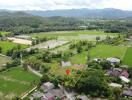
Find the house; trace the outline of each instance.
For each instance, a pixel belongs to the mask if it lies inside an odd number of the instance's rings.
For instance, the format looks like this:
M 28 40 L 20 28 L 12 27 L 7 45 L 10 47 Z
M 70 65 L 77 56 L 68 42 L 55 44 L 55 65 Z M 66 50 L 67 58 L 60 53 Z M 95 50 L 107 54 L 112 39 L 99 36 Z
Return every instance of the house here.
M 55 96 L 53 94 L 49 93 L 45 93 L 41 99 L 42 100 L 55 100 Z
M 49 82 L 45 83 L 41 86 L 41 89 L 45 92 L 49 91 L 50 90 L 55 88 L 54 84 Z
M 119 70 L 113 69 L 111 69 L 107 71 L 107 75 L 109 75 L 115 77 L 119 77 L 121 72 Z
M 51 90 L 50 90 L 46 93 L 45 93 L 41 99 L 42 100 L 56 100 L 56 98 L 60 98 L 61 100 L 65 99 L 66 96 L 65 96 L 64 92 L 60 89 L 53 89 Z
M 59 89 L 53 89 L 47 92 L 50 93 L 56 97 L 61 99 L 61 100 L 65 98 L 65 94 L 64 94 L 63 90 Z
M 131 81 L 127 78 L 123 76 L 120 76 L 120 78 L 123 82 L 128 83 Z
M 116 64 L 120 63 L 120 59 L 116 58 L 107 58 L 106 60 L 110 62 L 112 64 Z
M 72 65 L 70 61 L 67 62 L 61 61 L 61 66 L 64 67 L 70 67 Z
M 110 83 L 109 86 L 117 88 L 121 88 L 123 86 L 120 84 L 114 83 Z
M 129 77 L 129 72 L 128 74 L 127 70 L 123 70 L 121 74 L 119 75 L 122 76 L 123 76 L 127 78 Z
M 122 96 L 131 97 L 132 97 L 132 85 L 131 87 L 124 90 L 123 91 Z
M 130 88 L 126 90 L 123 90 L 122 96 L 131 97 L 132 97 L 132 89 Z
M 33 98 L 41 98 L 43 95 L 44 94 L 38 91 L 36 93 L 35 91 L 32 95 Z

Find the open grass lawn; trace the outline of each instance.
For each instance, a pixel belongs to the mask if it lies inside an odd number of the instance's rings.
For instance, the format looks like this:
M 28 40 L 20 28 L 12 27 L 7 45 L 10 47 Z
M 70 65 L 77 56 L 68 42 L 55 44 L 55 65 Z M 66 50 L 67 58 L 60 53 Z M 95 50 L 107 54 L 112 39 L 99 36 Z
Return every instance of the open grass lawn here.
M 3 94 L 3 97 L 7 97 L 8 99 L 13 97 L 14 96 L 19 96 L 33 88 L 32 82 L 33 84 L 34 80 L 36 84 L 37 83 L 39 82 L 39 77 L 29 72 L 25 71 L 21 68 L 19 67 L 15 67 L 17 68 L 13 68 L 7 71 L 3 72 L 0 73 L 0 93 Z
M 124 56 L 127 49 L 127 47 L 122 46 L 118 46 L 104 45 L 99 45 L 97 46 L 91 50 L 90 54 L 92 58 L 103 58 L 112 57 L 116 57 L 122 59 L 123 59 Z
M 132 67 L 132 47 L 129 47 L 127 50 L 123 60 L 123 64 L 124 64 L 128 65 Z
M 5 54 L 6 54 L 7 51 L 17 46 L 18 44 L 12 42 L 6 41 L 0 41 L 0 46 L 2 49 L 2 53 Z M 21 48 L 27 48 L 29 46 L 25 45 L 21 45 Z
M 12 60 L 8 57 L 0 56 L 0 71 L 2 69 L 4 64 L 6 64 L 6 63 L 11 61 Z
M 96 38 L 96 36 L 100 36 L 102 40 L 103 39 L 108 35 L 113 37 L 118 35 L 116 34 L 115 34 L 111 33 L 113 34 L 105 33 L 102 31 L 61 31 L 59 32 L 51 32 L 39 33 L 35 33 L 30 36 L 33 37 L 48 37 L 46 36 L 51 37 L 58 37 L 58 39 L 59 39 L 63 40 L 61 39 L 66 40 L 77 40 L 84 39 L 95 40 Z
M 123 59 L 124 56 L 127 49 L 127 47 L 120 46 L 116 46 L 104 45 L 97 45 L 97 46 L 91 49 L 90 54 L 91 58 L 104 58 L 113 57 L 117 57 L 121 59 Z M 87 60 L 87 52 L 85 52 L 87 51 L 83 52 L 72 57 L 70 59 L 73 64 L 85 64 Z

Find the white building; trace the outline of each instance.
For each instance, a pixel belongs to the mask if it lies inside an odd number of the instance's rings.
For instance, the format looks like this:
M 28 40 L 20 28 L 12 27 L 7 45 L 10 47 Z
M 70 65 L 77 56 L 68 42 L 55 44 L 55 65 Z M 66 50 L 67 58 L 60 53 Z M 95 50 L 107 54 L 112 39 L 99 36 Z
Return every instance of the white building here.
M 107 58 L 106 60 L 113 64 L 116 64 L 121 62 L 120 59 L 116 58 L 114 58 L 110 57 L 112 58 Z

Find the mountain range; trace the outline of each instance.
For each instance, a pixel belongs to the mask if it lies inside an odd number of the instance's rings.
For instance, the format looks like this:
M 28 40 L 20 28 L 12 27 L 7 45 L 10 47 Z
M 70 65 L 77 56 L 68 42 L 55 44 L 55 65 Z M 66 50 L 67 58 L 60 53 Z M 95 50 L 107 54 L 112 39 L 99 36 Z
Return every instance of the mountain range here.
M 131 18 L 132 16 L 132 11 L 129 11 L 117 9 L 110 8 L 102 9 L 87 9 L 83 8 L 85 9 L 77 9 L 61 10 L 53 10 L 39 11 L 35 10 L 37 11 L 34 10 L 30 11 L 26 10 L 28 11 L 18 11 L 20 12 L 14 11 L 4 10 L 0 10 L 0 16 L 4 15 L 7 16 L 11 15 L 26 16 L 30 16 L 28 15 L 32 16 L 31 15 L 35 16 L 48 17 L 58 16 L 65 17 L 79 17 L 94 18 Z

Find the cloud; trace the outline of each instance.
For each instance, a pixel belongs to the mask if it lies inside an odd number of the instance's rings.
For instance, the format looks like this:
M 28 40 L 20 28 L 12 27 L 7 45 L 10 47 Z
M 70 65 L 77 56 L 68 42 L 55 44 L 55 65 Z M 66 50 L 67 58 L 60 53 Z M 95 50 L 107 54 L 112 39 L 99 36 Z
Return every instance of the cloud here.
M 63 9 L 80 8 L 115 8 L 127 10 L 132 10 L 132 0 L 0 0 L 0 9 L 4 9 L 17 10 L 46 10 Z

